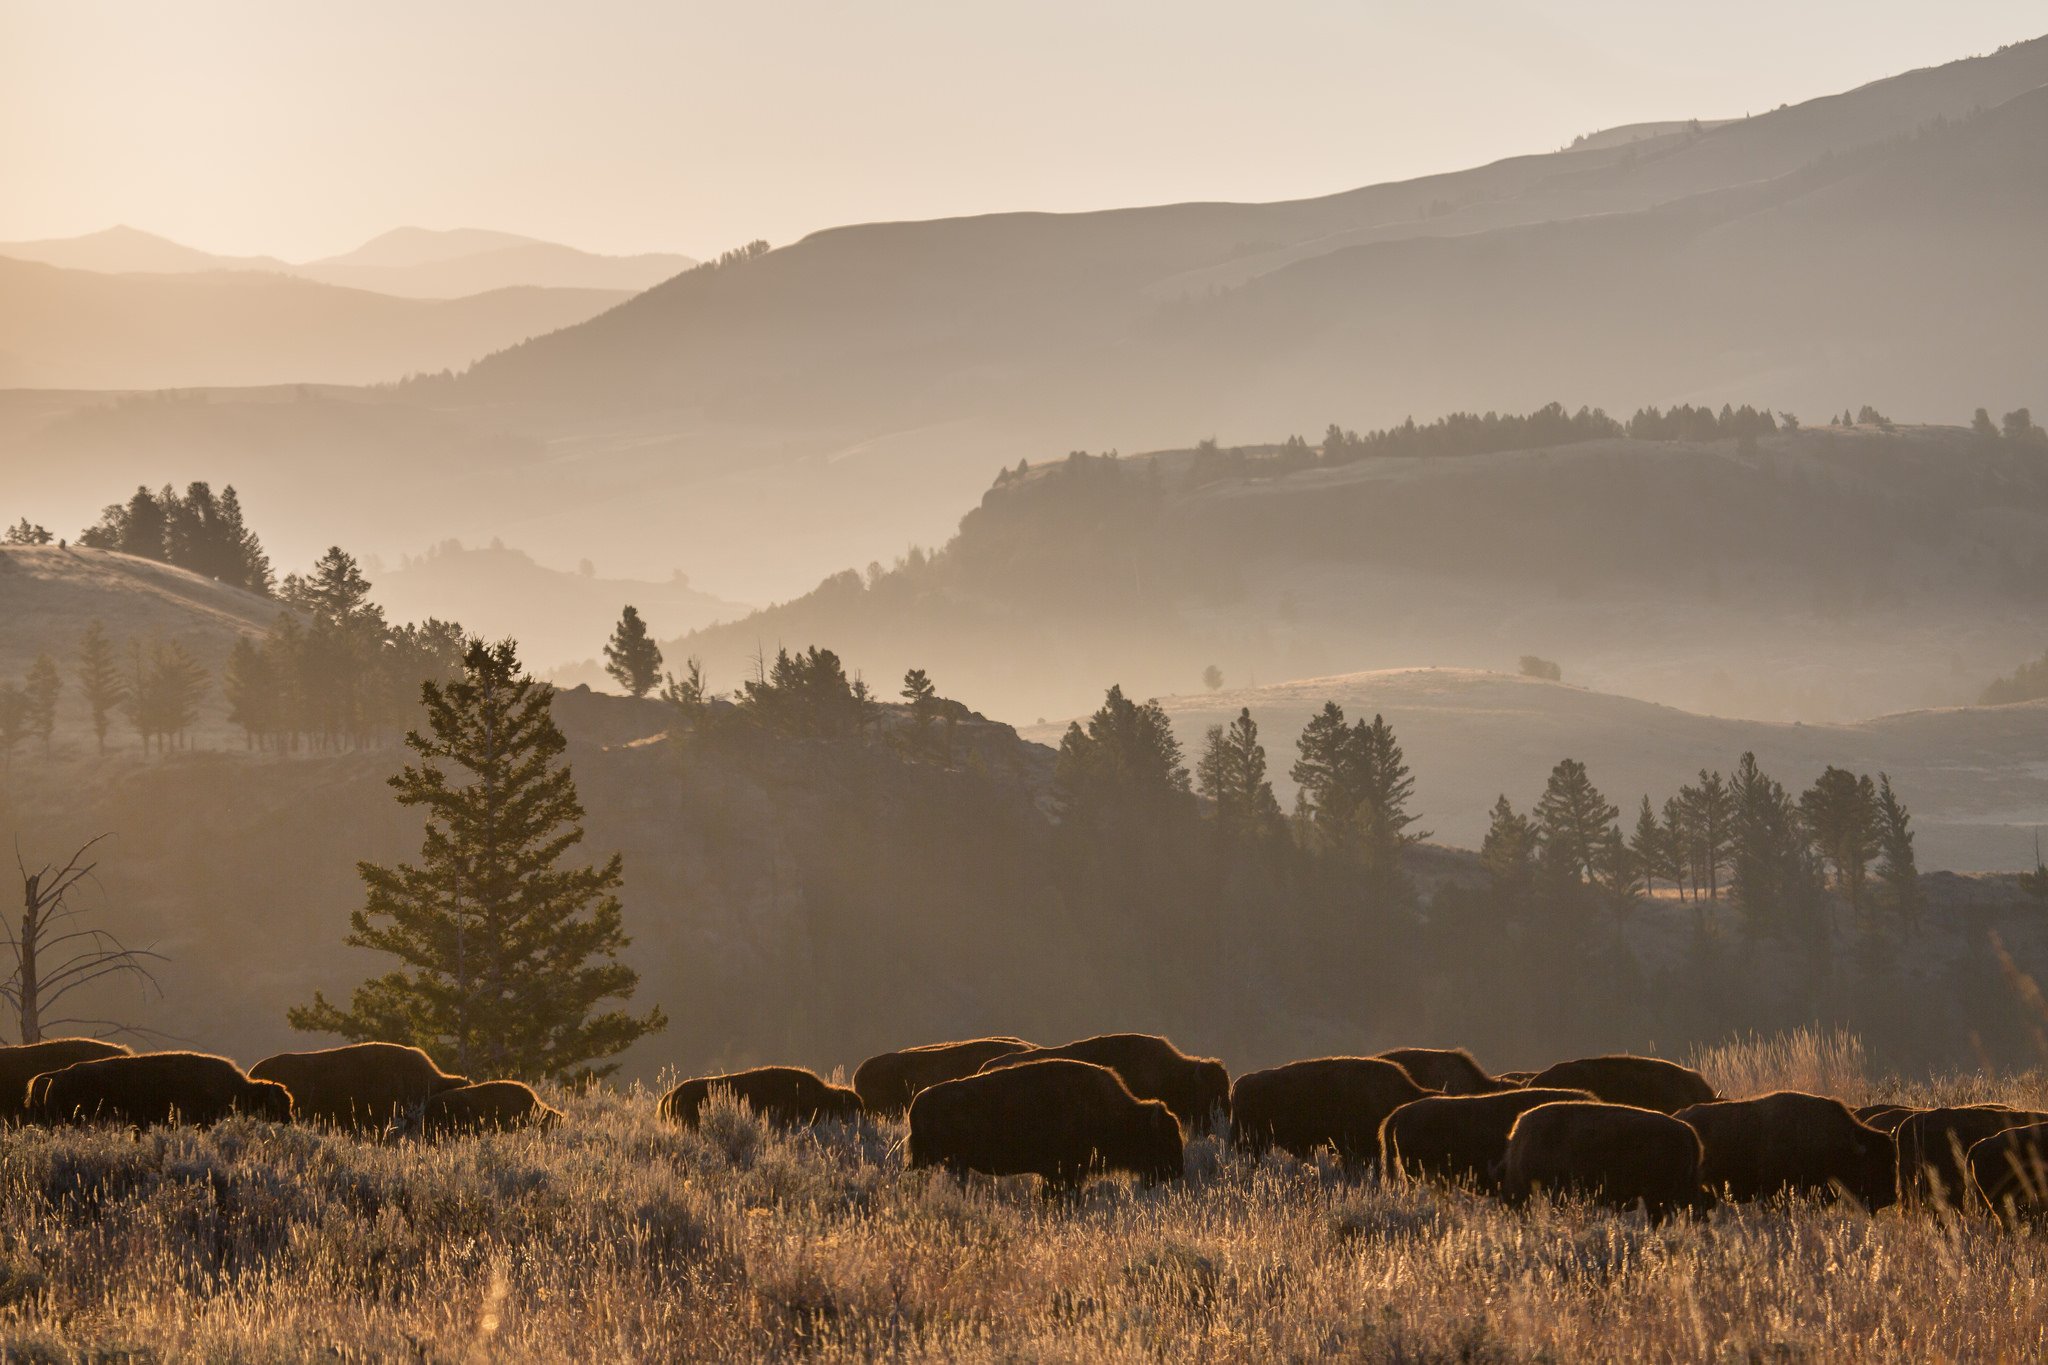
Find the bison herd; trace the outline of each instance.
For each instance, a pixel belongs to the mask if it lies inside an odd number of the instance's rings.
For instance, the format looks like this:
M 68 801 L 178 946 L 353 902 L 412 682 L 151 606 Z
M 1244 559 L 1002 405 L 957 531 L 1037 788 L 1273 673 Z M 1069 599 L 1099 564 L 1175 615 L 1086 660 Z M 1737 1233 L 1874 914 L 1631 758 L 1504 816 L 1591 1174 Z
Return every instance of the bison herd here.
M 1073 1190 L 1091 1175 L 1120 1171 L 1154 1183 L 1181 1176 L 1187 1135 L 1225 1125 L 1231 1146 L 1254 1156 L 1277 1150 L 1305 1158 L 1326 1150 L 1347 1168 L 1391 1178 L 1459 1184 L 1518 1204 L 1539 1193 L 1572 1194 L 1657 1217 L 1789 1193 L 1853 1199 L 1867 1207 L 1977 1206 L 2009 1223 L 2048 1217 L 2048 1114 L 1993 1104 L 1922 1109 L 1888 1103 L 1852 1111 L 1836 1098 L 1788 1091 L 1741 1099 L 1719 1099 L 1699 1072 L 1654 1057 L 1606 1056 L 1563 1062 L 1540 1071 L 1490 1075 L 1464 1050 L 1420 1048 L 1298 1061 L 1231 1079 L 1219 1061 L 1186 1055 L 1163 1037 L 1127 1032 L 1045 1047 L 1011 1036 L 929 1044 L 869 1057 L 844 1088 L 799 1067 L 767 1067 L 690 1079 L 668 1091 L 656 1106 L 660 1120 L 695 1127 L 713 1096 L 726 1096 L 783 1128 L 870 1116 L 908 1119 L 907 1164 L 992 1175 L 1038 1174 L 1051 1194 Z M 441 1137 L 510 1127 L 551 1127 L 562 1117 L 523 1083 L 449 1075 L 418 1048 L 371 1042 L 268 1058 L 244 1072 L 229 1059 L 189 1052 L 138 1053 L 94 1039 L 63 1039 L 0 1049 L 0 1123 L 212 1124 L 231 1115 L 322 1124 L 353 1132 Z

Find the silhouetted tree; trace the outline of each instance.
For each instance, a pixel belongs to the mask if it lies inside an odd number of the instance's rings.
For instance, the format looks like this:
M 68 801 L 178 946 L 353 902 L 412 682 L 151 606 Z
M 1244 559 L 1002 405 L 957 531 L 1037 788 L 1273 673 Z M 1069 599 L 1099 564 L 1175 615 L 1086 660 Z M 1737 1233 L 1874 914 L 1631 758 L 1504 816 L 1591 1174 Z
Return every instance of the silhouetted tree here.
M 1212 692 L 1220 690 L 1223 685 L 1224 679 L 1221 669 L 1216 664 L 1210 664 L 1203 669 L 1202 679 L 1205 687 Z
M 1799 800 L 1800 817 L 1822 860 L 1834 869 L 1836 887 L 1854 910 L 1863 910 L 1863 893 L 1869 864 L 1880 853 L 1880 819 L 1876 792 L 1870 778 L 1830 765 Z
M 917 736 L 921 743 L 925 737 L 937 704 L 936 688 L 923 669 L 912 669 L 906 672 L 899 695 L 909 703 Z
M 1703 888 L 1709 901 L 1718 899 L 1721 874 L 1729 855 L 1734 802 L 1721 774 L 1701 769 L 1698 784 L 1681 788 L 1678 798 L 1683 836 L 1681 851 L 1696 888 Z
M 287 1015 L 293 1028 L 352 1039 L 405 1041 L 450 1058 L 471 1075 L 573 1080 L 610 1074 L 618 1064 L 603 1062 L 667 1022 L 658 1007 L 639 1017 L 601 1004 L 631 997 L 638 976 L 616 957 L 627 945 L 617 891 L 622 882 L 619 854 L 597 867 L 563 867 L 562 861 L 583 839 L 583 812 L 570 772 L 559 762 L 567 743 L 550 716 L 553 689 L 522 672 L 512 642 L 470 643 L 459 682 L 421 685 L 430 733 L 410 732 L 405 741 L 419 759 L 391 780 L 401 805 L 426 809 L 426 833 L 419 865 L 359 864 L 366 904 L 351 915 L 350 945 L 393 954 L 404 966 L 357 987 L 345 1012 L 319 996 Z
M 79 690 L 88 704 L 99 752 L 104 753 L 112 714 L 127 700 L 128 684 L 119 667 L 113 648 L 100 621 L 92 620 L 80 639 L 76 674 Z
M 644 697 L 661 679 L 662 654 L 635 607 L 628 605 L 623 608 L 621 617 L 604 649 L 607 673 L 634 698 Z
M 1491 810 L 1490 823 L 1479 852 L 1480 863 L 1490 876 L 1494 893 L 1503 898 L 1516 898 L 1526 893 L 1533 882 L 1538 843 L 1536 830 L 1528 819 L 1515 811 L 1507 796 L 1502 793 Z
M 1971 432 L 1981 440 L 1996 441 L 2000 435 L 2000 430 L 1985 408 L 1980 407 L 1975 410 L 1971 424 Z
M 29 733 L 29 700 L 19 683 L 9 680 L 0 683 L 0 765 L 10 769 L 14 750 L 23 742 Z
M 48 1030 L 106 1026 L 108 1021 L 51 1015 L 74 990 L 104 979 L 127 976 L 145 988 L 162 991 L 147 963 L 165 960 L 152 950 L 130 950 L 104 928 L 79 922 L 82 912 L 70 903 L 70 895 L 98 864 L 82 860 L 107 835 L 100 835 L 79 848 L 61 869 L 47 864 L 31 874 L 16 852 L 23 888 L 22 914 L 17 924 L 0 923 L 14 968 L 0 987 L 0 999 L 15 1013 L 20 1043 L 42 1042 Z
M 229 720 L 244 730 L 246 747 L 256 747 L 283 729 L 283 698 L 272 654 L 248 637 L 237 637 L 223 671 L 223 691 L 230 708 Z
M 25 516 L 16 523 L 5 530 L 4 537 L 0 537 L 0 543 L 23 546 L 48 545 L 54 538 L 46 528 L 32 523 Z
M 1800 928 L 1814 889 L 1814 873 L 1797 807 L 1780 783 L 1762 773 L 1752 752 L 1743 754 L 1730 785 L 1734 803 L 1733 840 L 1733 886 L 1751 932 L 1759 933 L 1776 926 Z
M 2041 428 L 2034 423 L 2030 409 L 2023 407 L 2004 414 L 2002 422 L 2002 434 L 2005 440 L 2015 443 L 2032 443 L 2048 439 Z
M 1645 882 L 1645 891 L 1652 891 L 1657 880 L 1667 881 L 1676 886 L 1681 884 L 1683 871 L 1676 841 L 1659 818 L 1646 794 L 1642 799 L 1630 846 Z
M 1204 750 L 1196 766 L 1198 789 L 1213 803 L 1217 828 L 1227 839 L 1238 842 L 1259 842 L 1274 836 L 1281 828 L 1283 817 L 1267 776 L 1267 754 L 1258 737 L 1258 727 L 1246 707 L 1229 726 L 1215 725 L 1207 729 Z
M 1907 932 L 1916 932 L 1925 900 L 1924 891 L 1920 884 L 1909 812 L 1896 796 L 1887 774 L 1880 773 L 1877 798 L 1877 813 L 1881 861 L 1877 873 L 1886 890 L 1888 898 Z
M 45 757 L 49 756 L 55 724 L 57 704 L 62 686 L 60 673 L 55 660 L 45 653 L 39 655 L 29 668 L 25 680 L 26 721 L 29 731 L 40 739 Z
M 1604 848 L 1620 814 L 1591 782 L 1584 764 L 1568 758 L 1555 765 L 1534 814 L 1543 864 L 1550 873 L 1566 883 L 1575 884 L 1596 880 L 1601 870 Z

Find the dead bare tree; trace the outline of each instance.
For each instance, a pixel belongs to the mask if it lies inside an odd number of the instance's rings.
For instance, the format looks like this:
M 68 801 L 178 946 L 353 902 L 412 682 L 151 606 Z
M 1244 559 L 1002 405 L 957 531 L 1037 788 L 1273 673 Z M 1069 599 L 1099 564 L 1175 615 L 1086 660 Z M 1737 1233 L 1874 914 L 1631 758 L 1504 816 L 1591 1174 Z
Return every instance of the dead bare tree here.
M 108 931 L 82 922 L 83 912 L 70 903 L 69 895 L 98 865 L 85 859 L 95 846 L 109 835 L 101 834 L 80 847 L 61 869 L 47 864 L 32 874 L 26 867 L 17 841 L 17 865 L 23 880 L 24 898 L 19 928 L 0 921 L 0 931 L 14 957 L 14 971 L 0 987 L 0 997 L 17 1015 L 21 1043 L 39 1043 L 48 1029 L 89 1027 L 111 1032 L 134 1031 L 108 1020 L 50 1016 L 60 1002 L 74 991 L 104 978 L 128 974 L 147 990 L 163 992 L 148 963 L 167 959 L 150 949 L 128 949 Z M 62 961 L 51 967 L 51 959 L 62 956 Z

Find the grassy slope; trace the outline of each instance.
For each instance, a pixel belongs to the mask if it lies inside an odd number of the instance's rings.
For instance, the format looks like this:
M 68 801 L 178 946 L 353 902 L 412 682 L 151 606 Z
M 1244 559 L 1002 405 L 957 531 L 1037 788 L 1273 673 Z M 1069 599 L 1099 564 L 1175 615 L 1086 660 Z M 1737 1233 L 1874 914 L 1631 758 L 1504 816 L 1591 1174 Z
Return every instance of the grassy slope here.
M 1347 1180 L 1329 1165 L 1236 1159 L 1214 1135 L 1191 1143 L 1184 1182 L 1157 1190 L 1099 1181 L 1071 1203 L 1041 1202 L 1030 1179 L 968 1182 L 901 1169 L 902 1125 L 870 1122 L 785 1136 L 722 1106 L 693 1134 L 656 1124 L 649 1091 L 549 1097 L 569 1111 L 556 1133 L 491 1135 L 423 1149 L 235 1120 L 209 1132 L 28 1132 L 0 1149 L 0 1354 L 30 1360 L 119 1350 L 184 1358 L 653 1359 L 1256 1360 L 1260 1359 L 1678 1361 L 1769 1358 L 2034 1359 L 2048 1349 L 2048 1242 L 2002 1233 L 1986 1219 L 1877 1214 L 1807 1202 L 1737 1208 L 1663 1227 L 1565 1202 L 1516 1213 L 1463 1192 Z M 1737 1048 L 1701 1059 L 1721 1085 L 1804 1080 L 1799 1048 Z M 1945 1096 L 2039 1099 L 2040 1077 L 1951 1081 Z M 1837 1071 L 1844 1096 L 1856 1102 L 1893 1087 Z

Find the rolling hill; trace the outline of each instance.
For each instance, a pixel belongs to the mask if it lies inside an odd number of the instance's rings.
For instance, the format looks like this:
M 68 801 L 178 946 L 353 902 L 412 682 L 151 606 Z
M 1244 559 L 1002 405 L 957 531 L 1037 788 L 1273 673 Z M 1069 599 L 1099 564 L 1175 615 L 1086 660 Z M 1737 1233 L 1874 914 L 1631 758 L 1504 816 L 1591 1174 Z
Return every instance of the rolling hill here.
M 2042 598 L 2048 591 L 2048 444 L 1985 441 L 1959 428 L 1815 427 L 1744 442 L 1609 438 L 1469 455 L 1377 456 L 1290 468 L 1277 452 L 1205 465 L 1192 450 L 1116 460 L 1072 456 L 999 481 L 942 549 L 863 574 L 841 572 L 800 597 L 669 645 L 670 656 L 700 655 L 721 684 L 742 675 L 757 649 L 822 643 L 878 679 L 918 666 L 971 705 L 1021 717 L 1073 714 L 1113 681 L 1142 694 L 1185 691 L 1214 663 L 1233 683 L 1419 664 L 1504 668 L 1529 653 L 1559 660 L 1571 680 L 1692 710 L 1790 720 L 1840 720 L 1974 699 L 1982 679 L 2039 653 Z
M 0 257 L 0 388 L 138 389 L 293 383 L 370 384 L 459 366 L 497 346 L 589 318 L 627 297 L 621 290 L 510 288 L 453 300 L 404 299 L 250 270 L 110 275 Z

